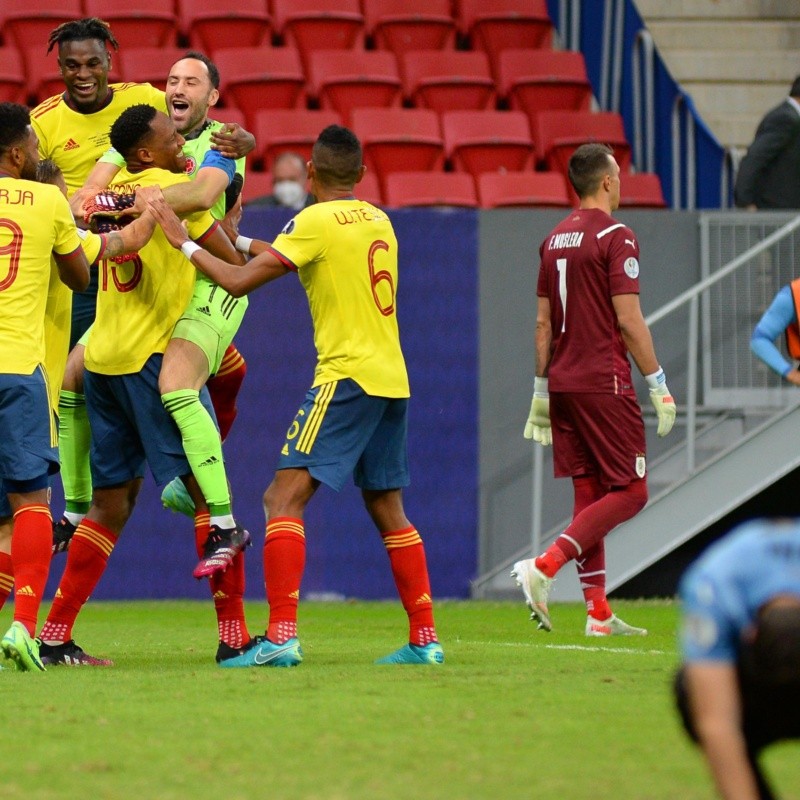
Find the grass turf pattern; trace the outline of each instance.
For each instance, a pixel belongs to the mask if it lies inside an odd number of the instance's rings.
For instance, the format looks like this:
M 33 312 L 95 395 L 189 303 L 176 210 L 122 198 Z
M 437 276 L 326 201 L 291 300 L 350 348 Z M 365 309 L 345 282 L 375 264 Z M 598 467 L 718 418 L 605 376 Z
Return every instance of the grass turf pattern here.
M 648 637 L 585 638 L 582 606 L 553 605 L 553 634 L 537 631 L 522 603 L 438 602 L 435 617 L 447 660 L 442 667 L 375 666 L 372 662 L 403 644 L 408 629 L 399 603 L 301 603 L 299 633 L 306 661 L 295 669 L 220 670 L 215 664 L 215 620 L 210 602 L 88 603 L 75 630 L 76 641 L 91 654 L 114 658 L 115 668 L 50 668 L 44 675 L 0 671 L 0 694 L 6 722 L 2 746 L 3 798 L 87 797 L 93 800 L 245 800 L 274 796 L 291 800 L 400 800 L 421 796 L 429 800 L 499 800 L 512 797 L 550 800 L 710 800 L 715 796 L 700 757 L 684 737 L 672 705 L 670 683 L 678 661 L 676 633 L 678 610 L 672 602 L 613 603 L 616 614 L 651 631 Z M 800 800 L 800 761 L 796 742 L 769 750 L 766 765 L 783 800 Z M 248 604 L 251 633 L 263 633 L 265 605 Z M 0 612 L 0 628 L 10 625 L 10 607 Z

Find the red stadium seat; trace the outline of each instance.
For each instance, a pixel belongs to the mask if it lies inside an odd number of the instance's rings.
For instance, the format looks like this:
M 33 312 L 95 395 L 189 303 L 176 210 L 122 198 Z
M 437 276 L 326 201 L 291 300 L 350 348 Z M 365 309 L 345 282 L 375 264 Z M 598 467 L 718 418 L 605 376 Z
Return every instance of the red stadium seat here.
M 450 110 L 477 110 L 494 108 L 496 96 L 487 56 L 481 51 L 461 51 L 427 50 L 423 51 L 409 51 L 400 57 L 400 63 L 405 95 L 414 106 L 433 109 L 439 112 Z
M 127 82 L 150 83 L 164 91 L 168 75 L 172 66 L 185 55 L 187 49 L 174 46 L 166 47 L 134 47 L 122 49 L 117 57 L 123 79 Z
M 499 58 L 499 91 L 501 96 L 507 100 L 510 108 L 525 111 L 531 121 L 536 113 L 547 110 L 590 110 L 592 91 L 587 75 L 584 57 L 581 53 L 570 51 L 556 51 L 545 49 L 509 49 L 501 52 Z
M 452 50 L 455 42 L 456 23 L 451 15 L 450 0 L 364 0 L 364 11 L 366 31 L 378 49 L 389 49 L 398 56 L 410 50 L 442 49 L 446 48 Z
M 181 29 L 188 38 L 191 47 L 216 56 L 216 51 L 222 48 L 254 46 L 271 43 L 272 27 L 266 0 L 237 0 L 233 3 L 228 0 L 179 0 Z
M 478 192 L 481 206 L 485 208 L 516 206 L 535 206 L 570 207 L 572 203 L 564 175 L 559 172 L 537 172 L 528 170 L 515 172 L 486 172 L 478 176 Z
M 531 166 L 533 147 L 528 120 L 525 114 L 519 111 L 450 111 L 442 114 L 441 118 L 446 155 L 455 170 L 470 172 L 474 177 L 483 172 L 503 170 L 510 171 L 521 171 Z
M 390 207 L 417 206 L 457 206 L 473 208 L 479 206 L 473 179 L 466 173 L 446 172 L 412 171 L 410 172 L 395 172 L 388 176 L 385 191 L 386 205 Z
M 620 207 L 667 208 L 659 176 L 654 173 L 623 173 L 621 176 Z
M 356 108 L 352 114 L 352 127 L 362 144 L 366 166 L 377 175 L 384 191 L 388 174 L 397 171 L 442 170 L 444 161 L 444 145 L 441 134 L 438 116 L 433 110 L 425 109 L 382 108 Z
M 22 57 L 16 47 L 0 47 L 0 102 L 13 102 L 25 104 L 28 95 L 26 75 Z
M 546 0 L 459 0 L 459 24 L 462 34 L 468 37 L 473 49 L 483 49 L 489 57 L 495 78 L 499 78 L 498 67 L 499 54 L 503 50 L 513 48 L 535 48 L 550 47 L 552 39 L 552 24 L 548 12 Z
M 360 182 L 354 187 L 354 194 L 358 199 L 363 200 L 373 205 L 380 207 L 383 205 L 383 197 L 381 191 L 380 184 L 377 177 L 374 173 L 367 171 Z
M 27 0 L 19 5 L 4 0 L 0 9 L 0 35 L 5 45 L 13 45 L 23 52 L 30 47 L 38 47 L 44 52 L 47 47 L 47 42 L 51 31 L 61 23 L 84 17 L 82 0 Z
M 334 110 L 277 109 L 257 112 L 253 131 L 257 143 L 256 158 L 264 163 L 264 169 L 269 169 L 276 155 L 285 151 L 295 151 L 308 160 L 310 159 L 312 146 L 323 129 L 329 125 L 342 123 L 341 116 Z
M 292 47 L 280 47 L 262 46 L 260 47 L 227 48 L 217 52 L 214 59 L 219 69 L 221 77 L 221 94 L 226 105 L 236 106 L 244 112 L 249 130 L 255 130 L 257 112 L 264 109 L 305 107 L 305 79 L 297 50 Z
M 286 44 L 292 44 L 299 49 L 304 66 L 308 72 L 309 56 L 313 51 L 323 49 L 349 49 L 355 47 L 364 47 L 364 20 L 361 10 L 360 0 L 273 0 L 272 5 L 275 29 Z
M 127 47 L 168 46 L 175 45 L 178 33 L 178 20 L 171 7 L 160 0 L 125 0 L 124 4 L 115 0 L 85 0 L 85 15 L 100 18 L 109 23 L 114 36 L 123 52 Z
M 570 156 L 579 145 L 588 142 L 598 142 L 610 145 L 614 150 L 615 157 L 623 172 L 629 170 L 631 159 L 630 147 L 625 134 L 622 117 L 614 112 L 569 111 L 543 111 L 534 116 L 533 129 L 537 150 L 537 159 L 546 165 L 548 169 L 561 171 L 566 176 Z
M 399 106 L 402 98 L 401 84 L 395 56 L 387 51 L 331 50 L 321 50 L 310 53 L 309 80 L 309 93 L 318 100 L 322 109 L 334 109 L 340 113 L 347 124 L 352 110 L 357 107 L 382 107 Z

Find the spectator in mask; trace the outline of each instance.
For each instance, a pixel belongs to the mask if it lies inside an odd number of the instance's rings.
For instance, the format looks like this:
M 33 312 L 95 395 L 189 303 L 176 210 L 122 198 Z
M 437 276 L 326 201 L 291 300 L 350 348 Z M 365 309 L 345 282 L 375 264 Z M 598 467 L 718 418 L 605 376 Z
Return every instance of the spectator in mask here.
M 255 198 L 250 204 L 284 207 L 299 210 L 311 205 L 315 202 L 314 196 L 307 191 L 307 166 L 301 155 L 295 152 L 288 151 L 280 154 L 274 159 L 272 170 L 272 183 L 273 191 L 271 195 Z

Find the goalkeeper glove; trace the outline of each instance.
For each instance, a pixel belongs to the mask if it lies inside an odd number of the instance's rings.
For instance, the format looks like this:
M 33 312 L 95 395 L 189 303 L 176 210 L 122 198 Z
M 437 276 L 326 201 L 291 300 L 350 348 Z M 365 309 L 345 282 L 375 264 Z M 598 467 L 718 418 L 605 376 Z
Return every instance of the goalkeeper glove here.
M 524 429 L 524 438 L 533 440 L 544 446 L 552 444 L 552 437 L 549 408 L 548 378 L 535 377 L 534 384 L 534 389 L 529 416 Z
M 660 367 L 657 372 L 644 376 L 649 388 L 650 400 L 656 412 L 658 421 L 657 434 L 660 437 L 666 436 L 673 427 L 676 416 L 676 405 L 667 387 L 664 370 Z
M 88 224 L 96 214 L 107 217 L 115 217 L 124 215 L 135 204 L 135 194 L 121 194 L 108 190 L 104 190 L 87 199 L 83 206 L 84 220 Z

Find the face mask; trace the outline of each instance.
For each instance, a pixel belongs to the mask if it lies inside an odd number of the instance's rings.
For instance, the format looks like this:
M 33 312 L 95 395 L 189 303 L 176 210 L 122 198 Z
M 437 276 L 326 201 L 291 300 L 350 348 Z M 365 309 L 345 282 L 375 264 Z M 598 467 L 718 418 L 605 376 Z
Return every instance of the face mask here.
M 302 208 L 305 202 L 306 196 L 306 192 L 304 186 L 296 181 L 288 180 L 283 180 L 275 183 L 273 187 L 273 194 L 282 205 L 297 209 Z

